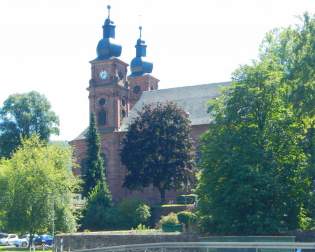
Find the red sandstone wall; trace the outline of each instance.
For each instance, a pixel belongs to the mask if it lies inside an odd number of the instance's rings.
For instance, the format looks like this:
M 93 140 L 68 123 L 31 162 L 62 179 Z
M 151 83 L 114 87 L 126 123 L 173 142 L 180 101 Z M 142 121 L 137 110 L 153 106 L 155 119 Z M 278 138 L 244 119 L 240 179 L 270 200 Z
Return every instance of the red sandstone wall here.
M 106 133 L 102 134 L 102 149 L 105 155 L 106 159 L 106 172 L 108 184 L 113 197 L 113 201 L 118 201 L 125 198 L 137 197 L 151 203 L 159 203 L 160 197 L 158 190 L 151 187 L 146 188 L 142 191 L 134 191 L 132 192 L 122 187 L 122 186 L 126 172 L 125 167 L 121 164 L 120 159 L 120 150 L 121 146 L 120 144 L 125 134 L 122 132 L 113 132 L 111 133 Z M 74 149 L 74 154 L 78 164 L 85 158 L 85 154 L 86 150 L 85 140 L 77 140 L 70 142 Z M 200 135 L 207 130 L 208 126 L 206 125 L 197 125 L 192 127 L 192 137 L 194 141 L 194 145 L 198 147 L 198 140 Z M 169 202 L 175 202 L 176 195 L 184 193 L 183 191 L 169 191 L 166 193 L 166 197 Z M 77 176 L 81 173 L 77 171 L 73 171 Z

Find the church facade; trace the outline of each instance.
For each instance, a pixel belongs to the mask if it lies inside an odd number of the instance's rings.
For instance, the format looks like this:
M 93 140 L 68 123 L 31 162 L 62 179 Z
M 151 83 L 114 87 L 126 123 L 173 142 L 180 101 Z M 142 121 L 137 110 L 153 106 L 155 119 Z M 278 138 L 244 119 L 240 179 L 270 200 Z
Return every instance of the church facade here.
M 101 138 L 101 146 L 104 157 L 106 161 L 106 177 L 114 201 L 118 201 L 125 198 L 132 197 L 137 197 L 152 203 L 158 203 L 160 199 L 159 192 L 153 188 L 146 188 L 142 191 L 131 191 L 122 187 L 126 171 L 125 167 L 121 164 L 120 157 L 121 142 L 128 128 L 128 126 L 145 104 L 170 101 L 174 102 L 188 113 L 192 124 L 192 137 L 196 147 L 198 144 L 198 139 L 201 134 L 206 131 L 211 120 L 207 111 L 207 104 L 209 100 L 219 96 L 221 87 L 229 85 L 229 82 L 217 83 L 166 89 L 158 89 L 159 80 L 152 75 L 153 64 L 142 59 L 146 56 L 146 50 L 147 46 L 141 37 L 141 26 L 140 29 L 140 36 L 136 43 L 136 57 L 130 62 L 130 75 L 128 72 L 128 64 L 119 59 L 123 48 L 119 45 L 112 42 L 115 37 L 115 26 L 108 13 L 108 15 L 103 26 L 103 37 L 99 42 L 97 46 L 97 58 L 91 61 L 91 77 L 88 88 L 89 112 L 95 114 L 98 128 Z M 86 144 L 85 137 L 86 129 L 79 136 L 70 142 L 74 150 L 75 159 L 81 167 L 86 155 Z M 179 192 L 171 191 L 166 193 L 166 200 L 173 200 Z

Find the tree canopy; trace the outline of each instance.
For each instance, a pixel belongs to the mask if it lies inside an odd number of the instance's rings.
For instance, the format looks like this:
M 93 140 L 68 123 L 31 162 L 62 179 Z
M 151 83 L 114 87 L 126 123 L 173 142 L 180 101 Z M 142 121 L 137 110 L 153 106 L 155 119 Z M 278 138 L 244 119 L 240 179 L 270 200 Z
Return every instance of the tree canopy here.
M 314 72 L 314 46 L 315 37 L 314 28 L 315 20 L 305 15 L 303 25 L 297 27 L 273 31 L 267 35 L 261 48 L 260 59 L 251 64 L 240 67 L 233 75 L 232 87 L 226 91 L 222 97 L 211 104 L 210 109 L 213 119 L 208 131 L 204 134 L 200 167 L 201 173 L 198 189 L 199 199 L 199 212 L 204 230 L 208 232 L 230 234 L 260 234 L 273 233 L 301 228 L 307 228 L 311 224 L 313 197 L 314 164 L 312 160 L 309 141 L 315 141 L 310 139 L 309 132 L 314 130 L 314 103 L 315 99 Z
M 178 189 L 191 184 L 194 176 L 194 165 L 192 144 L 192 140 L 190 136 L 191 127 L 187 113 L 173 103 L 145 105 L 129 128 L 127 133 L 123 141 L 123 146 L 121 152 L 121 160 L 127 169 L 127 175 L 125 178 L 124 186 L 130 189 L 142 189 L 151 185 L 158 189 L 160 193 L 162 202 L 165 202 L 165 191 L 172 189 Z
M 45 96 L 42 95 L 34 91 L 22 94 L 15 94 L 8 97 L 4 102 L 3 106 L 0 110 L 0 156 L 8 157 L 12 155 L 16 148 L 20 145 L 23 138 L 27 138 L 36 133 L 42 141 L 48 141 L 51 134 L 58 134 L 59 132 L 58 128 L 59 122 L 58 118 L 52 110 L 50 105 Z
M 47 145 L 40 141 L 39 137 L 35 136 L 23 140 L 21 145 L 13 155 L 11 159 L 2 160 L 0 164 L 0 188 L 2 189 L 0 193 L 0 212 L 2 212 L 4 217 L 6 230 L 13 232 L 35 234 L 50 231 L 51 233 L 54 225 L 55 231 L 69 232 L 75 230 L 76 224 L 70 206 L 71 194 L 77 183 L 71 171 L 72 159 L 72 154 L 69 148 L 62 147 L 55 145 Z

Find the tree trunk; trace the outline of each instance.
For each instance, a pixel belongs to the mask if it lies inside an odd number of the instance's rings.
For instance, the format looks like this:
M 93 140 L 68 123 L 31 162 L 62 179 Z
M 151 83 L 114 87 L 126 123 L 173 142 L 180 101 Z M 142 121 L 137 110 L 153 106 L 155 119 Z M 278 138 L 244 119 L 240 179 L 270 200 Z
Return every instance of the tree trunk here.
M 159 188 L 160 196 L 161 204 L 164 204 L 165 202 L 165 189 L 163 188 Z
M 32 245 L 34 236 L 32 231 L 30 231 L 29 234 L 29 240 L 28 249 L 30 249 L 31 245 Z

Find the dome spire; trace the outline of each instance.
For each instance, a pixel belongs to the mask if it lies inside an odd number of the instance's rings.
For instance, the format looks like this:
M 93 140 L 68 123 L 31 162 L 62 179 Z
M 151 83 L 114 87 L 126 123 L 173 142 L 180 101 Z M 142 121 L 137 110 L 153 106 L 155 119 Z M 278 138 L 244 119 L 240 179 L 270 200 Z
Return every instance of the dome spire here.
M 139 38 L 141 41 L 142 33 L 142 26 L 139 26 Z
M 153 68 L 153 64 L 142 60 L 142 57 L 146 57 L 146 51 L 147 45 L 146 45 L 144 40 L 142 40 L 142 26 L 139 26 L 139 37 L 135 46 L 136 50 L 136 57 L 132 60 L 130 65 L 131 67 L 131 76 L 139 76 L 144 75 L 148 73 L 151 73 Z
M 109 4 L 107 7 L 108 12 L 108 16 L 105 21 L 103 27 L 103 37 L 99 42 L 97 46 L 97 58 L 98 60 L 102 60 L 109 59 L 113 57 L 119 57 L 121 54 L 122 47 L 119 45 L 112 43 L 111 39 L 115 39 L 115 27 L 114 22 L 110 20 L 110 13 L 111 7 Z
M 109 5 L 107 5 L 108 14 L 108 18 L 110 21 L 110 12 L 111 6 Z

